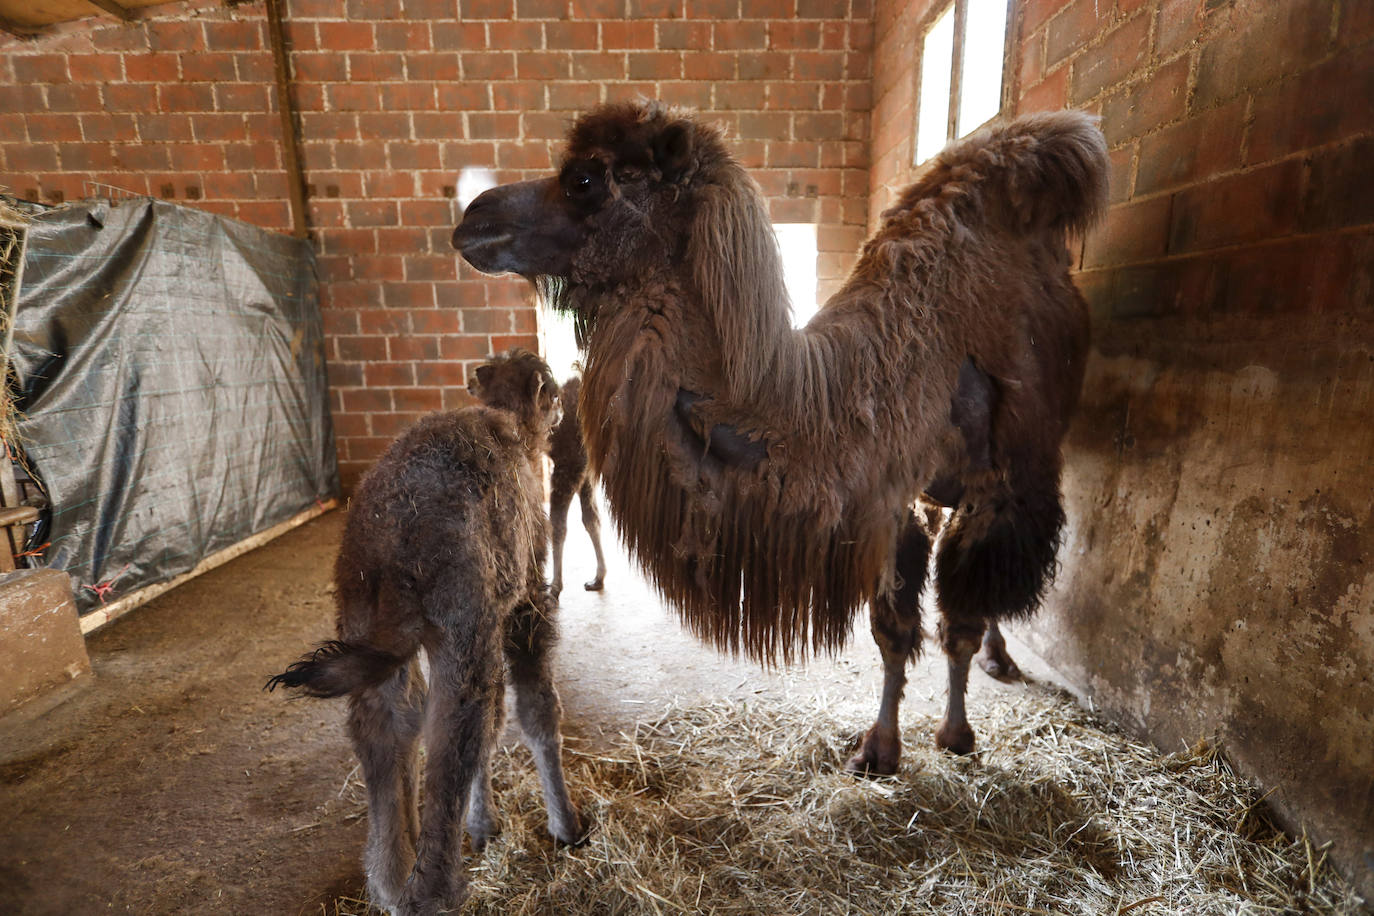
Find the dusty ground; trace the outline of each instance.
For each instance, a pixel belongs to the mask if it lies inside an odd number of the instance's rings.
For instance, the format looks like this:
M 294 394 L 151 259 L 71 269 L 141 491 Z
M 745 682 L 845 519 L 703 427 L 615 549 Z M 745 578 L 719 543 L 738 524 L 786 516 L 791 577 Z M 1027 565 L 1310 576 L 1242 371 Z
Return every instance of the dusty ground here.
M 332 911 L 333 899 L 361 895 L 360 853 L 365 827 L 356 791 L 344 791 L 354 764 L 342 729 L 343 703 L 288 699 L 260 690 L 266 678 L 332 631 L 332 604 L 326 588 L 345 515 L 335 511 L 180 588 L 97 632 L 87 641 L 95 676 L 57 707 L 41 715 L 19 713 L 0 723 L 0 914 L 146 913 L 299 914 Z M 877 656 L 863 619 L 846 654 L 778 673 L 720 656 L 694 642 L 614 549 L 605 593 L 587 593 L 578 585 L 594 568 L 574 512 L 568 546 L 559 666 L 569 745 L 588 749 L 677 700 L 784 692 L 828 696 L 870 695 L 875 711 L 879 677 Z M 908 738 L 929 742 L 944 698 L 943 663 L 936 651 L 917 666 L 902 715 Z M 970 693 L 971 710 L 986 692 L 1024 689 L 998 684 L 975 671 Z M 1013 639 L 1022 667 L 1045 674 Z M 869 723 L 855 721 L 854 737 Z

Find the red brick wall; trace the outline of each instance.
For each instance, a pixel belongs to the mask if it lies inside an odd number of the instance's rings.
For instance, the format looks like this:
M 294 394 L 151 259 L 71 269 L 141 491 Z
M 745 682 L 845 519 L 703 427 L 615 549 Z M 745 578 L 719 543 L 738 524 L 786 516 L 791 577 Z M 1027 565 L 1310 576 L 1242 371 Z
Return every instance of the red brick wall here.
M 459 169 L 489 167 L 504 182 L 549 170 L 567 125 L 577 112 L 600 101 L 646 95 L 698 108 L 727 126 L 739 154 L 766 189 L 775 221 L 819 223 L 821 294 L 833 289 L 861 240 L 867 215 L 871 0 L 295 0 L 285 3 L 312 229 L 320 260 L 340 468 L 347 488 L 399 430 L 428 410 L 463 404 L 467 367 L 491 351 L 537 341 L 537 313 L 523 283 L 483 279 L 459 262 L 447 241 L 458 210 L 454 195 Z M 87 178 L 199 206 L 285 232 L 290 224 L 263 3 L 223 8 L 168 5 L 131 26 L 90 19 L 33 42 L 0 41 L 0 183 L 22 196 L 78 198 Z
M 1014 50 L 1009 64 L 1014 112 L 1072 107 L 1099 113 L 1112 152 L 1112 209 L 1083 252 L 1081 283 L 1100 318 L 1282 311 L 1325 312 L 1364 306 L 1373 275 L 1374 246 L 1365 228 L 1374 223 L 1374 197 L 1357 163 L 1370 161 L 1374 148 L 1374 17 L 1368 4 L 1310 0 L 1021 0 L 1016 6 Z M 919 54 L 919 30 L 946 1 L 879 2 L 875 11 L 872 210 L 875 214 L 911 176 L 914 64 Z

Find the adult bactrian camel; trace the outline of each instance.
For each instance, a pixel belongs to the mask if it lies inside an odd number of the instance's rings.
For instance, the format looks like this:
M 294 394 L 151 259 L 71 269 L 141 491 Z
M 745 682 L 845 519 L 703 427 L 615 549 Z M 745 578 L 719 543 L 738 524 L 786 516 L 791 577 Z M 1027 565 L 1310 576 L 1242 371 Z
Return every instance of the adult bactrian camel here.
M 613 516 L 635 555 L 693 631 L 720 647 L 772 662 L 842 645 L 859 605 L 870 602 L 872 629 L 885 663 L 885 685 L 878 718 L 848 766 L 861 772 L 894 772 L 900 753 L 897 713 L 908 663 L 920 650 L 920 600 L 931 542 L 911 508 L 921 496 L 954 509 L 939 541 L 936 572 L 941 641 L 949 661 L 949 700 L 936 744 L 963 753 L 974 747 L 963 704 L 969 664 L 990 622 L 1031 614 L 1052 579 L 1064 516 L 1059 496 L 1060 444 L 1080 391 L 1088 339 L 1088 310 L 1069 278 L 1064 234 L 1085 228 L 1105 201 L 1106 145 L 1090 117 L 1073 111 L 1030 115 L 952 145 L 888 211 L 847 281 L 802 331 L 791 329 L 779 255 L 760 190 L 729 153 L 718 130 L 679 111 L 646 102 L 603 106 L 576 121 L 557 176 L 492 188 L 470 204 L 452 239 L 469 263 L 485 273 L 513 272 L 533 281 L 554 305 L 573 314 L 585 355 L 580 415 L 591 461 L 604 483 Z

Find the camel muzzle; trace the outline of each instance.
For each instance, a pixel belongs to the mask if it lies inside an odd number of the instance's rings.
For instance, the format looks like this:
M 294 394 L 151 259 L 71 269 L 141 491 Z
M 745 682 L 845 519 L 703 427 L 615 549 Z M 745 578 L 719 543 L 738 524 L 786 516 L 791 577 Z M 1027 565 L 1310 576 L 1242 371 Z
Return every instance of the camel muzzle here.
M 528 277 L 550 272 L 548 262 L 567 258 L 549 243 L 558 227 L 568 221 L 558 205 L 550 206 L 550 190 L 557 190 L 556 180 L 542 179 L 502 185 L 483 192 L 467 207 L 452 236 L 452 244 L 475 269 L 488 274 L 513 273 Z

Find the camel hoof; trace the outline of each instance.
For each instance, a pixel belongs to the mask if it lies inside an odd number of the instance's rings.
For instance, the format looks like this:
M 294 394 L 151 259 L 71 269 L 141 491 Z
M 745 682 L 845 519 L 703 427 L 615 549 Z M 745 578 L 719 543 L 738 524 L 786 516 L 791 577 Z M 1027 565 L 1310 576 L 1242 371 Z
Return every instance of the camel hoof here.
M 550 831 L 554 838 L 557 845 L 572 848 L 579 848 L 587 843 L 593 831 L 593 825 L 587 817 L 574 812 L 576 820 L 571 829 L 563 828 L 556 832 L 551 824 Z
M 1017 665 L 1009 656 L 1004 653 L 999 655 L 981 655 L 976 659 L 979 665 L 985 673 L 997 680 L 1005 682 L 1015 682 L 1023 679 L 1022 673 Z
M 471 849 L 474 854 L 479 854 L 484 851 L 489 842 L 500 833 L 499 826 L 494 821 L 479 825 L 469 824 L 465 826 Z
M 586 591 L 595 591 L 600 592 L 603 588 L 603 581 L 599 578 L 583 584 Z
M 967 755 L 973 753 L 975 746 L 975 736 L 973 731 L 967 723 L 952 724 L 948 722 L 942 722 L 935 734 L 936 746 L 944 750 L 961 755 Z
M 883 736 L 876 733 L 876 726 L 865 735 L 858 751 L 845 763 L 845 771 L 857 776 L 868 777 L 890 776 L 897 772 L 901 754 L 900 739 L 895 736 Z
M 393 911 L 398 916 L 437 916 L 441 913 L 457 912 L 470 895 L 470 891 L 465 881 L 461 886 L 448 893 L 435 896 L 421 896 L 417 893 L 412 893 L 409 886 Z

